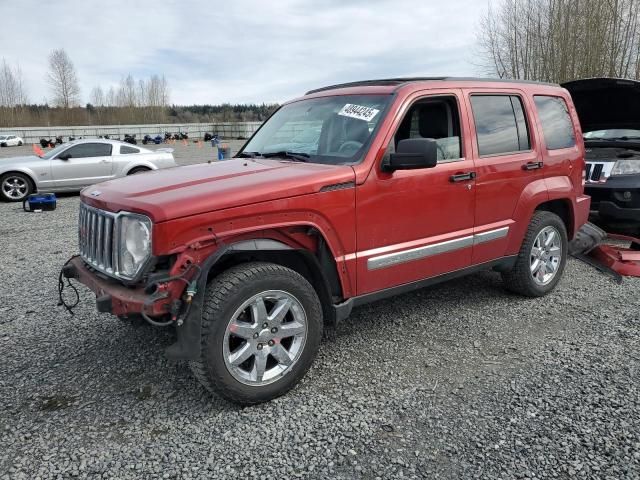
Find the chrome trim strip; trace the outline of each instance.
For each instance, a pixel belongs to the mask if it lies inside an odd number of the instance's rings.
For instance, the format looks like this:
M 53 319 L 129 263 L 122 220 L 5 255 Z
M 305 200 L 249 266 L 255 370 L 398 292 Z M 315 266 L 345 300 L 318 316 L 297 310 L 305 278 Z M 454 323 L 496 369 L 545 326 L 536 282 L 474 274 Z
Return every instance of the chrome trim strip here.
M 469 236 L 429 245 L 399 252 L 382 255 L 376 257 L 368 258 L 367 265 L 368 270 L 373 270 L 393 266 L 398 264 L 417 260 L 431 256 L 440 254 L 468 247 L 473 245 L 473 236 Z
M 480 233 L 474 235 L 474 245 L 480 244 L 491 241 L 506 237 L 509 231 L 509 227 L 506 226 L 501 228 Z
M 425 258 L 431 256 L 446 253 L 506 237 L 509 231 L 509 226 L 459 238 L 442 242 L 392 253 L 372 257 L 367 260 L 367 266 L 368 270 L 375 270 Z

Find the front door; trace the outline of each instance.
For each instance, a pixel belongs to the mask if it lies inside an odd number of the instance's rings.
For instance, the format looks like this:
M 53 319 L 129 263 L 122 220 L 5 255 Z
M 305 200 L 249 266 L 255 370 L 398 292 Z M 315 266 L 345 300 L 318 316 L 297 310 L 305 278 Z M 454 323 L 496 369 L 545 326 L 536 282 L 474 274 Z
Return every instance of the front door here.
M 51 171 L 55 182 L 56 188 L 74 190 L 110 179 L 112 169 L 111 144 L 105 143 L 80 143 L 72 146 L 59 154 L 51 160 Z
M 357 221 L 357 293 L 361 295 L 457 270 L 470 266 L 472 256 L 475 198 L 475 171 L 471 154 L 469 128 L 465 117 L 461 118 L 459 106 L 462 102 L 462 93 L 458 91 L 439 94 L 434 93 L 412 99 L 404 116 L 390 134 L 387 154 L 393 151 L 401 139 L 419 137 L 435 139 L 438 145 L 438 163 L 434 168 L 398 171 L 391 173 L 383 172 L 379 165 L 375 165 L 365 182 L 356 189 Z

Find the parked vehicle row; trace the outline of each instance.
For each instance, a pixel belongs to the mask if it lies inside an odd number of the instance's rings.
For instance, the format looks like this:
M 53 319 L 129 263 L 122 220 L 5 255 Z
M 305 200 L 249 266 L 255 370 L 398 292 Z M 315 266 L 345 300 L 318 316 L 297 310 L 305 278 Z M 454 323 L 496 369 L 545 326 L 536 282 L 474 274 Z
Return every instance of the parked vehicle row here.
M 535 298 L 552 291 L 562 276 L 567 258 L 567 242 L 587 220 L 590 201 L 583 191 L 585 153 L 577 114 L 567 91 L 553 84 L 444 78 L 372 80 L 317 89 L 281 106 L 249 140 L 235 161 L 190 166 L 139 177 L 110 181 L 82 190 L 78 254 L 63 267 L 63 275 L 80 281 L 96 293 L 97 310 L 123 317 L 139 314 L 151 324 L 176 327 L 178 341 L 167 350 L 169 358 L 189 360 L 193 373 L 205 387 L 239 404 L 255 404 L 281 395 L 298 383 L 313 362 L 325 326 L 347 317 L 353 307 L 483 269 L 500 271 L 509 290 Z

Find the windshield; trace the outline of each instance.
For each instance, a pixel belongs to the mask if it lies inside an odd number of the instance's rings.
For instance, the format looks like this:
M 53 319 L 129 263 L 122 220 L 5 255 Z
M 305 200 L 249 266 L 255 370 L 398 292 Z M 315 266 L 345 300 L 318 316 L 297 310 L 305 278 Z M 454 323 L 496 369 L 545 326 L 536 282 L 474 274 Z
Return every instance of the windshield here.
M 71 145 L 70 143 L 66 143 L 55 147 L 55 148 L 48 151 L 43 155 L 42 154 L 41 158 L 46 159 L 50 159 L 54 157 L 56 155 L 60 153 Z
M 605 130 L 597 130 L 586 132 L 583 135 L 586 140 L 614 140 L 619 139 L 623 140 L 630 139 L 640 139 L 640 130 L 630 129 L 609 129 Z
M 0 134 L 0 140 L 6 140 L 7 138 L 7 136 L 1 136 Z
M 360 161 L 372 135 L 384 115 L 384 111 L 392 97 L 388 95 L 351 95 L 314 98 L 285 105 L 269 118 L 237 156 L 259 156 L 278 157 L 293 161 L 336 164 L 352 163 Z

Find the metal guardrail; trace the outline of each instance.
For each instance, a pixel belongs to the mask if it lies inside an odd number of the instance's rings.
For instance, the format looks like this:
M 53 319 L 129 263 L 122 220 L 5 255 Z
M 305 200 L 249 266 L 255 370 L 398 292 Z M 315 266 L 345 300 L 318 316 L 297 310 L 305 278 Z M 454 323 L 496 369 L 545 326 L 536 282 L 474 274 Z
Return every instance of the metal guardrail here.
M 167 132 L 175 133 L 182 132 L 187 133 L 190 138 L 202 138 L 205 133 L 216 133 L 223 139 L 229 139 L 248 138 L 258 129 L 262 122 L 217 122 L 213 123 L 163 124 L 129 125 L 76 126 L 19 127 L 15 128 L 0 128 L 0 134 L 12 134 L 22 137 L 27 144 L 37 142 L 42 138 L 54 138 L 61 135 L 65 141 L 69 136 L 77 138 L 93 138 L 108 135 L 113 138 L 119 138 L 123 139 L 125 134 L 136 135 L 137 139 L 142 139 L 147 134 L 153 136 Z

